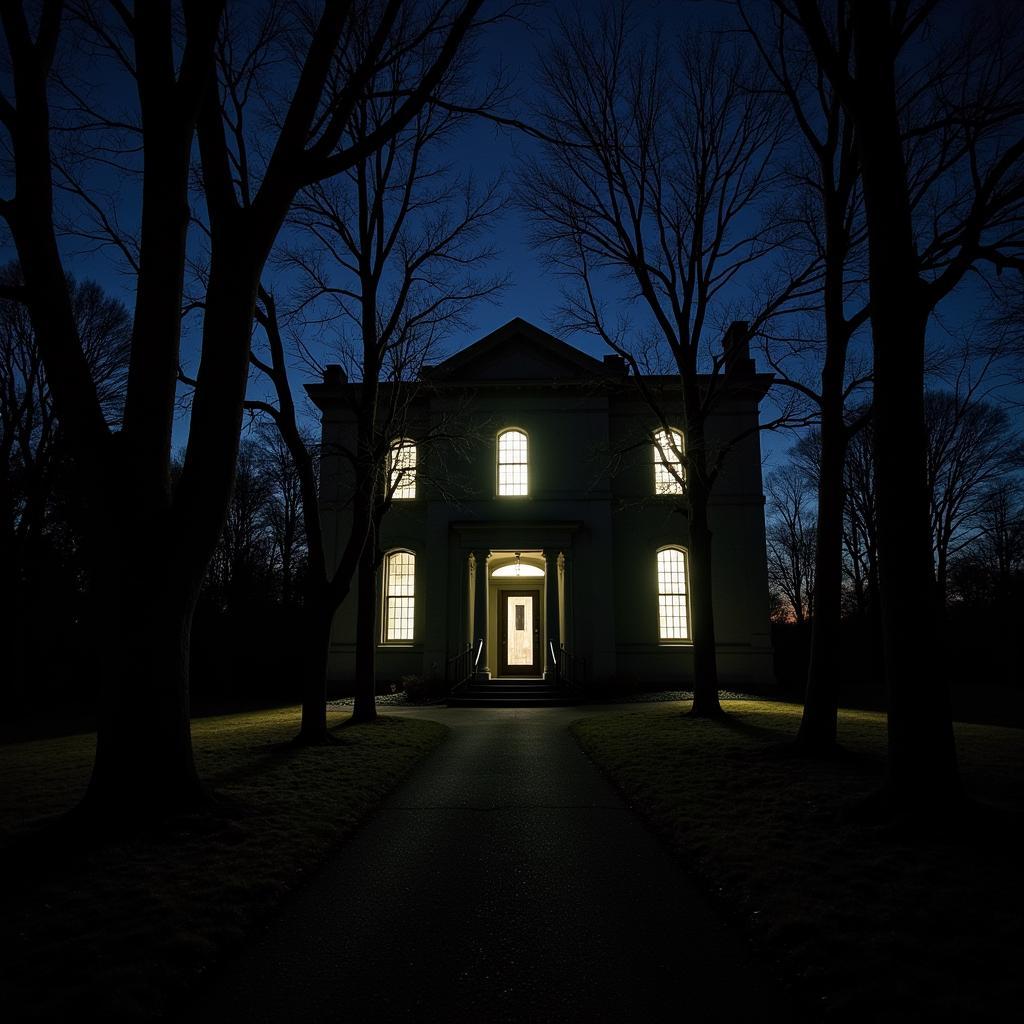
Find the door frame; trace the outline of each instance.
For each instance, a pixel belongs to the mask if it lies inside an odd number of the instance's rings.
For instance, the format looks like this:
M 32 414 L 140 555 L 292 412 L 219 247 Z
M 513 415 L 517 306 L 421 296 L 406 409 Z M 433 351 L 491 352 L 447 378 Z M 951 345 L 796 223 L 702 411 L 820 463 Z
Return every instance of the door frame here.
M 498 606 L 499 634 L 501 642 L 498 661 L 498 676 L 542 676 L 543 670 L 541 654 L 540 588 L 510 590 L 498 589 Z M 533 629 L 533 663 L 528 666 L 508 666 L 508 601 L 509 597 L 528 597 L 532 599 Z

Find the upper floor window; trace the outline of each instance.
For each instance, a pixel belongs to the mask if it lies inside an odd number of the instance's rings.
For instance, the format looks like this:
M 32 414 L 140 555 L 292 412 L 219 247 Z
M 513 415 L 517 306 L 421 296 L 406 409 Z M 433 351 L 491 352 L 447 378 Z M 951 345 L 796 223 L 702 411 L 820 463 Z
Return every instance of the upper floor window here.
M 384 579 L 383 638 L 384 642 L 409 641 L 414 640 L 415 594 L 415 555 L 407 550 L 395 550 L 386 554 L 384 562 Z
M 683 641 L 689 639 L 688 604 L 688 588 L 686 554 L 682 548 L 668 547 L 657 552 L 657 562 L 659 613 L 659 640 L 664 641 Z
M 388 481 L 389 491 L 394 499 L 411 499 L 416 497 L 416 483 L 417 449 L 415 443 L 408 439 L 402 438 L 393 442 L 388 454 Z
M 523 431 L 516 429 L 508 429 L 498 435 L 497 475 L 498 495 L 509 496 L 522 496 L 528 494 L 528 437 Z
M 682 494 L 684 490 L 683 445 L 683 434 L 675 429 L 660 429 L 654 432 L 654 445 L 655 495 Z

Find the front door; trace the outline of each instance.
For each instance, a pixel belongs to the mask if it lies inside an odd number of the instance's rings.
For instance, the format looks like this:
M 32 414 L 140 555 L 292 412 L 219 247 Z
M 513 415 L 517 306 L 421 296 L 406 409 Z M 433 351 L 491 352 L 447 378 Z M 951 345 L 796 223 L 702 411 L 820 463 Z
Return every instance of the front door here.
M 499 606 L 501 644 L 500 667 L 500 675 L 540 676 L 541 672 L 540 624 L 538 610 L 538 591 L 502 591 Z

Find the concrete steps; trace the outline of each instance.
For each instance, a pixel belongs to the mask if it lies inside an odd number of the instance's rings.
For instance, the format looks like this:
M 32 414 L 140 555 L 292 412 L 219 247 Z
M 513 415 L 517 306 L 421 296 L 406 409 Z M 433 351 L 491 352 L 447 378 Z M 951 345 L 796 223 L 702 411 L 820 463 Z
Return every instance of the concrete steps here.
M 449 707 L 525 707 L 568 706 L 577 703 L 576 699 L 567 691 L 542 680 L 534 679 L 505 679 L 469 683 L 448 700 Z

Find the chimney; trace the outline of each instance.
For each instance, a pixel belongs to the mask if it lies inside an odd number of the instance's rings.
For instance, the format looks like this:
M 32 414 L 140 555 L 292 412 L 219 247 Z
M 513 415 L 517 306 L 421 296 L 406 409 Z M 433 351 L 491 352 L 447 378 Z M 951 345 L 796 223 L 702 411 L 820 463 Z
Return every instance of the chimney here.
M 603 364 L 610 374 L 617 376 L 627 376 L 629 371 L 628 366 L 624 357 L 618 354 L 609 354 L 603 356 Z
M 755 372 L 754 362 L 750 357 L 749 344 L 750 338 L 748 321 L 733 321 L 727 329 L 722 340 L 725 364 L 725 371 L 732 374 L 751 375 Z
M 325 366 L 323 374 L 323 383 L 328 386 L 337 387 L 343 387 L 347 382 L 347 375 L 343 367 L 339 364 L 332 363 Z

